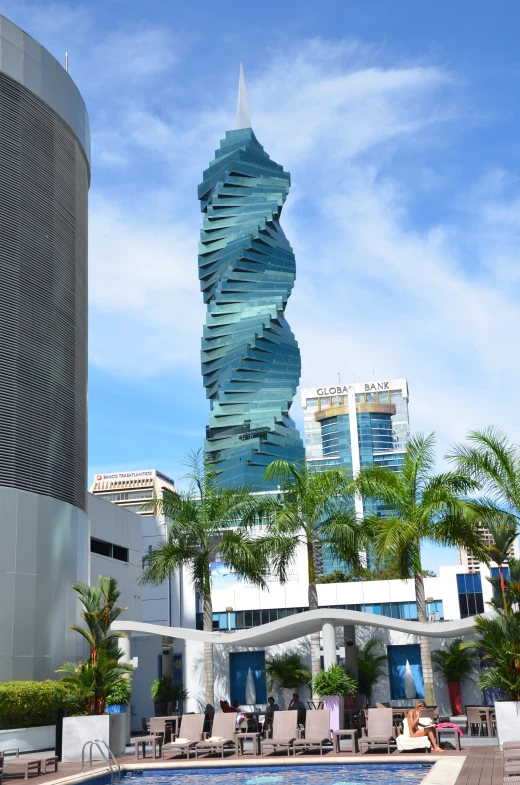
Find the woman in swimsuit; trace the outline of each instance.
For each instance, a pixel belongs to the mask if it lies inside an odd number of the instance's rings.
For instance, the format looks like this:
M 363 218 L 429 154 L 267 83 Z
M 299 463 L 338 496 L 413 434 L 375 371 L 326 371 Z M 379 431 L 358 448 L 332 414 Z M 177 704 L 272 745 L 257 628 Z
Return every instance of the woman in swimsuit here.
M 426 708 L 426 704 L 423 700 L 419 700 L 416 704 L 415 707 L 408 712 L 407 717 L 409 730 L 411 738 L 422 737 L 428 737 L 431 743 L 434 752 L 444 752 L 444 750 L 438 746 L 433 728 L 422 727 L 418 724 L 422 713 Z

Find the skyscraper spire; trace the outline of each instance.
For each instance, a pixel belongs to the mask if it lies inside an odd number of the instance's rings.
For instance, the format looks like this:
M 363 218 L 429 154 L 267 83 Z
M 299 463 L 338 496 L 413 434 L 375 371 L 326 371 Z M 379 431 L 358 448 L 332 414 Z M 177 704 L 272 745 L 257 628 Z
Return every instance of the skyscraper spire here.
M 236 129 L 238 130 L 252 127 L 251 122 L 247 98 L 245 81 L 242 62 L 240 64 L 239 87 L 238 92 L 237 115 L 237 120 Z

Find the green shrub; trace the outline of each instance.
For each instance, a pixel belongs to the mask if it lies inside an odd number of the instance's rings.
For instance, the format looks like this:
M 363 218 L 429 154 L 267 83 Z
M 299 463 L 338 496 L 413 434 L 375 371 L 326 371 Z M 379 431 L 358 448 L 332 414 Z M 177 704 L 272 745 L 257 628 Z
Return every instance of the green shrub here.
M 57 709 L 70 707 L 70 690 L 62 682 L 48 680 L 43 682 L 31 681 L 16 681 L 0 683 L 0 729 L 12 729 L 48 725 L 55 724 L 55 713 Z
M 132 684 L 130 679 L 126 679 L 122 678 L 112 690 L 108 699 L 107 700 L 107 706 L 112 705 L 127 705 L 130 701 Z
M 325 670 L 319 671 L 312 683 L 313 692 L 317 694 L 319 698 L 330 696 L 353 696 L 357 694 L 358 690 L 357 682 L 352 678 L 338 665 L 332 664 Z

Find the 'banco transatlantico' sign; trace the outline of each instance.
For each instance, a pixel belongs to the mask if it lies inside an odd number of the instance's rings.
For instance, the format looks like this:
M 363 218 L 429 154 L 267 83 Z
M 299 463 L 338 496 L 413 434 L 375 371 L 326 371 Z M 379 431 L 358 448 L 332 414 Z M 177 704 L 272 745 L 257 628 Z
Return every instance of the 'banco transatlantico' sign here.
M 141 479 L 152 478 L 154 474 L 154 470 L 145 470 L 141 471 L 137 471 L 123 472 L 107 474 L 99 474 L 95 475 L 95 481 L 116 480 Z

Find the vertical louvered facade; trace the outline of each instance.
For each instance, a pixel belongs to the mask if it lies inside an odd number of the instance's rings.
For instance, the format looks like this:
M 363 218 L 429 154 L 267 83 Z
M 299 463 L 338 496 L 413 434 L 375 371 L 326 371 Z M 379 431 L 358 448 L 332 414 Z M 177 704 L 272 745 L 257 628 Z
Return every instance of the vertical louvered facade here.
M 0 680 L 51 678 L 62 662 L 76 658 L 79 651 L 70 625 L 78 621 L 73 582 L 88 580 L 88 548 L 89 526 L 86 510 L 87 417 L 87 227 L 90 150 L 88 118 L 83 99 L 69 75 L 49 53 L 31 37 L 0 15 L 0 542 Z
M 9 74 L 0 67 L 0 485 L 51 496 L 85 510 L 86 506 L 87 378 L 87 199 L 89 179 L 88 153 L 67 121 L 70 117 L 64 100 L 55 108 L 25 85 L 31 79 L 16 80 L 14 64 Z M 24 33 L 15 29 L 10 38 L 18 38 L 23 45 L 18 50 L 23 73 L 29 74 L 32 64 L 43 66 L 33 56 L 34 48 L 23 47 Z M 2 36 L 2 65 L 9 62 L 5 52 L 13 58 L 14 42 Z M 76 102 L 82 99 L 65 71 L 64 81 Z M 41 78 L 42 90 L 49 75 L 42 69 Z M 0 32 L 4 33 L 8 20 L 2 19 Z M 62 86 L 56 83 L 55 93 L 59 97 Z M 61 67 L 52 60 L 54 73 Z

